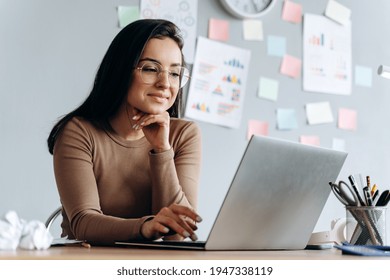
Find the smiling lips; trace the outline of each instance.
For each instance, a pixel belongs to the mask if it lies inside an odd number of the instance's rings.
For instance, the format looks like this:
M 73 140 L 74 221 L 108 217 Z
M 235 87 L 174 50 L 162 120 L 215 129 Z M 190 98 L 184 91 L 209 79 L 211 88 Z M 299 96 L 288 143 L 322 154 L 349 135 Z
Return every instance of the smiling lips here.
M 160 103 L 164 103 L 164 102 L 168 101 L 169 97 L 170 96 L 165 96 L 161 93 L 151 93 L 147 95 L 152 98 L 156 101 Z

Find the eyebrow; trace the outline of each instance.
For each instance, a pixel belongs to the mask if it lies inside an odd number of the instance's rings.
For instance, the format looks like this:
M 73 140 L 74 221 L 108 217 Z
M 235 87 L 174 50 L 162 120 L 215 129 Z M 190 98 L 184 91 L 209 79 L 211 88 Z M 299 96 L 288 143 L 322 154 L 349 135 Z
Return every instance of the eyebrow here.
M 159 61 L 155 59 L 146 57 L 146 58 L 141 59 L 140 58 L 139 63 L 144 61 L 148 61 L 156 63 L 162 66 L 162 63 Z M 170 66 L 172 67 L 173 66 L 182 66 L 181 63 L 172 63 Z

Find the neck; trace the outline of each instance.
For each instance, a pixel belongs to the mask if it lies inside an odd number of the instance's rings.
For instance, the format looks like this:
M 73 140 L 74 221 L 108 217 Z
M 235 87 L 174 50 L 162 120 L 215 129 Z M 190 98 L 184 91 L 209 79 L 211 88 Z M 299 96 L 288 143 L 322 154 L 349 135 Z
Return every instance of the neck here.
M 112 128 L 115 132 L 117 135 L 126 140 L 137 140 L 145 136 L 142 131 L 143 130 L 137 130 L 133 129 L 130 121 L 130 117 L 126 108 L 126 104 L 124 104 L 120 109 L 116 115 L 109 121 Z

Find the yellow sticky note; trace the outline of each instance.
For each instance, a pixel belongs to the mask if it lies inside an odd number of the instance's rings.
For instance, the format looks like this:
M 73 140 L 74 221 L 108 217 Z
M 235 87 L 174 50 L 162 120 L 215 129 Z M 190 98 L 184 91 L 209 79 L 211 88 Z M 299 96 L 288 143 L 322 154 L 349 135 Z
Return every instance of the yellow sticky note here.
M 208 38 L 211 39 L 221 41 L 227 41 L 229 38 L 229 22 L 225 20 L 213 19 L 212 17 L 209 21 L 209 27 Z
M 282 64 L 281 66 L 281 70 L 280 70 L 282 74 L 289 76 L 293 78 L 298 78 L 300 75 L 301 71 L 301 67 L 302 63 L 300 59 L 289 55 L 285 55 L 283 58 Z
M 262 41 L 263 39 L 263 28 L 262 21 L 258 20 L 250 19 L 245 19 L 247 20 L 243 20 L 243 30 L 244 38 L 245 40 L 258 41 Z
M 351 10 L 345 6 L 344 6 L 336 1 L 332 0 L 329 0 L 327 6 L 326 5 L 325 16 L 326 16 L 335 21 L 343 25 L 349 24 L 351 15 Z

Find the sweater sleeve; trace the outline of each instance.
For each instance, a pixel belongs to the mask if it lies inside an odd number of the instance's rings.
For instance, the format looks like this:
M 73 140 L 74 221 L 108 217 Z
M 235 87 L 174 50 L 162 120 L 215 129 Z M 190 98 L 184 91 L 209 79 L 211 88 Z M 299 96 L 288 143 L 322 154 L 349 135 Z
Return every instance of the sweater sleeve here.
M 155 214 L 163 207 L 171 205 L 173 203 L 184 205 L 196 209 L 197 205 L 198 187 L 199 183 L 201 159 L 201 135 L 199 127 L 193 122 L 188 122 L 171 140 L 172 149 L 161 153 L 156 153 L 150 152 L 149 157 L 152 180 L 152 213 Z
M 134 219 L 128 219 L 111 216 L 103 214 L 101 210 L 97 185 L 93 170 L 93 160 L 94 146 L 93 139 L 87 130 L 79 120 L 73 118 L 65 127 L 56 142 L 53 155 L 55 177 L 61 201 L 70 225 L 71 232 L 67 233 L 69 237 L 99 243 L 111 243 L 115 241 L 143 238 L 140 234 L 140 228 L 142 224 L 148 217 L 142 217 Z

